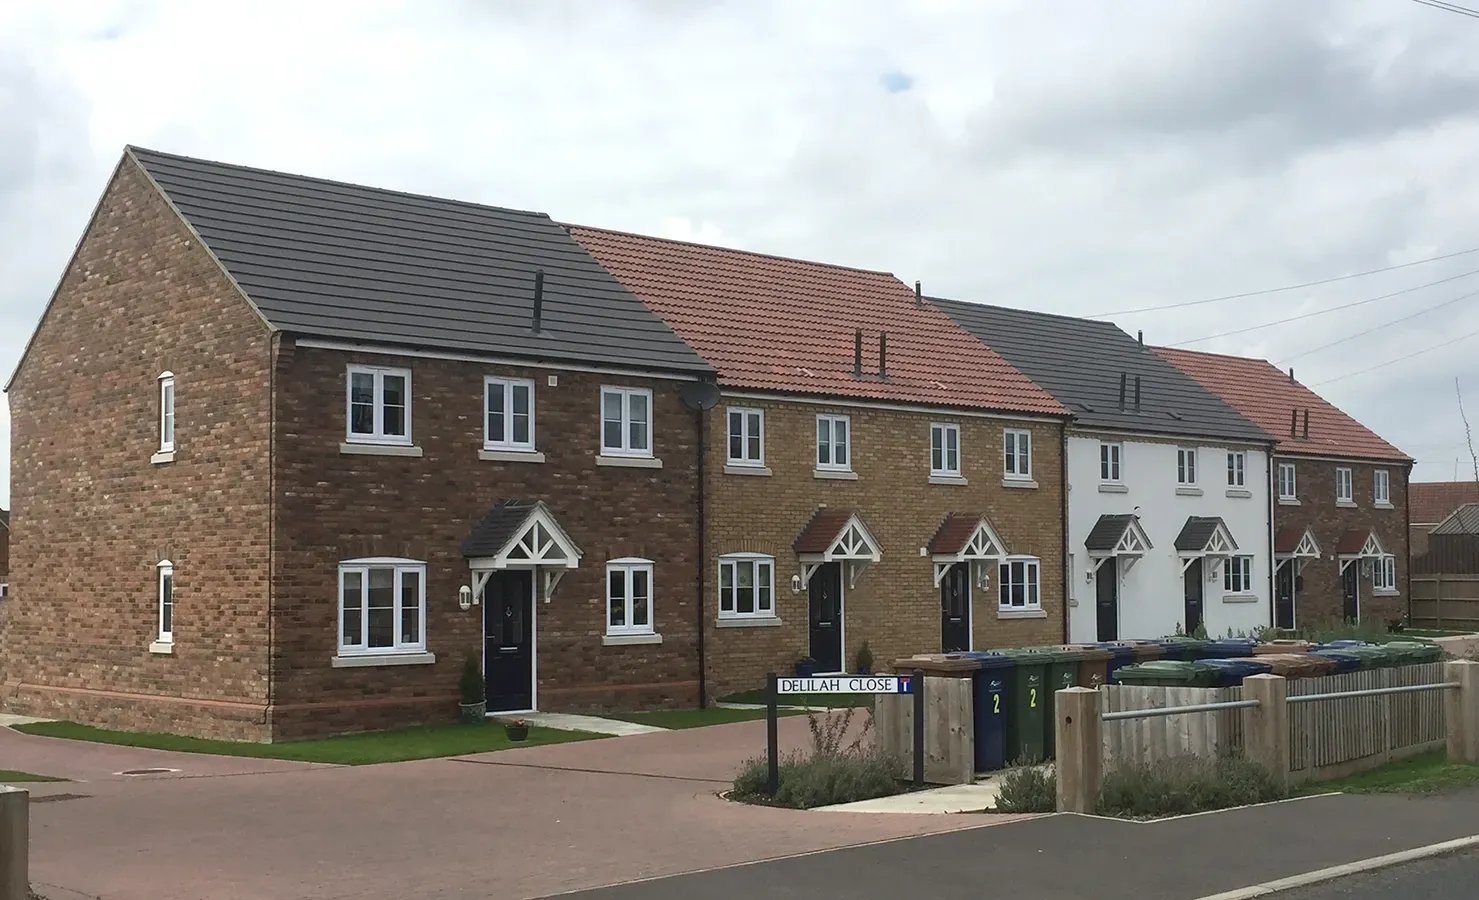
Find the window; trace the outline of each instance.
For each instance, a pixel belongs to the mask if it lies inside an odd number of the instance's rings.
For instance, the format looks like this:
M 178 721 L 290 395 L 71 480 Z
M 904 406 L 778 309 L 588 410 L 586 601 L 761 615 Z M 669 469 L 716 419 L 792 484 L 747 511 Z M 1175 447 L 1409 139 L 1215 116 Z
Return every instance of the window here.
M 534 386 L 532 381 L 487 377 L 485 381 L 485 425 L 484 446 L 489 449 L 534 450 L 534 421 L 533 398 Z
M 1244 594 L 1252 592 L 1252 556 L 1233 556 L 1228 558 L 1224 566 L 1224 585 L 1226 593 L 1235 594 Z
M 363 443 L 410 444 L 409 370 L 356 366 L 350 366 L 348 372 L 347 409 L 349 441 Z
M 174 611 L 173 590 L 173 564 L 167 559 L 157 564 L 159 643 L 173 643 L 173 615 Z
M 1353 503 L 1352 469 L 1346 467 L 1336 468 L 1336 502 L 1341 503 Z
M 159 421 L 160 429 L 160 442 L 159 451 L 163 453 L 175 450 L 175 390 L 174 377 L 171 372 L 167 371 L 159 375 L 160 393 Z
M 1294 463 L 1278 463 L 1278 499 L 1283 500 L 1296 500 L 1296 468 Z
M 602 436 L 601 453 L 608 455 L 635 456 L 651 457 L 652 453 L 650 434 L 651 391 L 646 389 L 603 387 L 601 391 L 602 403 Z
M 1119 443 L 1100 442 L 1100 455 L 1101 480 L 1107 482 L 1118 482 L 1122 481 L 1121 464 L 1123 445 Z
M 1035 558 L 1010 559 L 1000 564 L 999 591 L 999 606 L 1003 610 L 1040 609 L 1040 562 Z
M 754 618 L 774 616 L 774 561 L 771 556 L 736 554 L 719 558 L 719 618 Z
M 339 566 L 340 620 L 339 651 L 341 655 L 423 651 L 425 647 L 425 564 L 419 561 L 396 559 L 349 560 Z
M 939 476 L 959 476 L 961 472 L 959 454 L 959 426 L 952 424 L 932 424 L 930 428 L 931 440 L 931 474 Z
M 1373 575 L 1373 590 L 1377 592 L 1392 593 L 1396 592 L 1396 561 L 1395 556 L 1387 555 L 1374 560 Z
M 1377 468 L 1374 472 L 1373 497 L 1374 503 L 1380 505 L 1390 505 L 1389 474 L 1387 470 Z
M 1245 453 L 1240 451 L 1228 451 L 1227 456 L 1227 486 L 1240 488 L 1245 486 Z
M 1030 479 L 1032 475 L 1031 466 L 1031 433 L 1024 430 L 1009 429 L 1004 431 L 1004 474 L 1006 478 Z
M 1194 486 L 1197 482 L 1197 450 L 1193 448 L 1178 448 L 1178 461 L 1177 466 L 1178 484 L 1185 486 Z
M 652 585 L 653 563 L 647 559 L 624 558 L 611 561 L 607 566 L 607 633 L 612 635 L 623 634 L 653 634 Z
M 728 412 L 727 450 L 727 462 L 732 465 L 760 467 L 764 465 L 764 426 L 763 411 L 756 409 L 730 408 Z
M 817 469 L 850 470 L 850 421 L 847 416 L 827 415 L 817 415 Z

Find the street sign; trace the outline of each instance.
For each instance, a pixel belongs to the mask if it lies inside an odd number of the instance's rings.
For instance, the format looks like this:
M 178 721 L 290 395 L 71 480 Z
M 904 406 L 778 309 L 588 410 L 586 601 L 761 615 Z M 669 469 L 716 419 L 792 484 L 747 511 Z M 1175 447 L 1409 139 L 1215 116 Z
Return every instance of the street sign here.
M 777 694 L 835 693 L 840 694 L 909 694 L 913 692 L 911 676 L 834 676 L 802 678 L 789 677 L 777 679 Z

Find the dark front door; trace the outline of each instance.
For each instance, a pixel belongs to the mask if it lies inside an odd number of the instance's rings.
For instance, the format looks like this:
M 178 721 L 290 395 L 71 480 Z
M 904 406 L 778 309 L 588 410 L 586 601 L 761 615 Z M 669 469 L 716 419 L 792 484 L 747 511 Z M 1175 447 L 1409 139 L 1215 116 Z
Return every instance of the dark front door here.
M 816 672 L 830 673 L 843 671 L 842 646 L 843 611 L 842 604 L 842 563 L 834 562 L 821 565 L 810 578 L 809 588 L 810 656 L 816 661 Z
M 532 709 L 533 702 L 533 572 L 526 570 L 507 570 L 494 573 L 488 580 L 484 593 L 485 672 L 488 711 L 511 711 Z
M 961 562 L 953 565 L 948 569 L 941 586 L 942 628 L 942 652 L 950 652 L 970 650 L 971 617 L 970 562 Z
M 1100 565 L 1096 573 L 1096 593 L 1097 641 L 1113 641 L 1118 639 L 1118 562 L 1116 558 L 1110 558 Z
M 1203 560 L 1195 559 L 1186 567 L 1184 578 L 1185 631 L 1189 635 L 1194 633 L 1201 626 L 1203 619 L 1203 593 L 1204 589 L 1203 570 Z
M 1296 576 L 1295 571 L 1299 563 L 1297 559 L 1288 559 L 1277 570 L 1276 582 L 1275 627 L 1282 629 L 1294 629 L 1295 611 Z
M 1355 621 L 1359 619 L 1359 561 L 1352 561 L 1342 574 L 1343 602 L 1343 617 L 1349 621 Z

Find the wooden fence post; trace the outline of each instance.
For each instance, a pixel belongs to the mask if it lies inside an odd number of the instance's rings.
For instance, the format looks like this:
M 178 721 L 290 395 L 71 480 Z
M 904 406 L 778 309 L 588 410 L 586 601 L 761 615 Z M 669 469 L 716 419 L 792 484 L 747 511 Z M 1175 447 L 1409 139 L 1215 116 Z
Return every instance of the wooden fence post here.
M 28 856 L 28 815 L 29 791 L 0 784 L 0 900 L 27 900 L 29 893 Z
M 1103 753 L 1102 724 L 1099 693 L 1093 689 L 1076 687 L 1055 691 L 1055 715 L 1057 806 L 1059 812 L 1093 813 L 1096 809 L 1102 781 Z
M 1450 762 L 1475 764 L 1479 762 L 1479 662 L 1460 660 L 1446 662 L 1444 666 L 1445 681 L 1458 683 L 1460 687 L 1455 689 L 1451 688 L 1445 691 L 1445 715 L 1447 731 L 1447 754 Z
M 1280 785 L 1288 786 L 1290 773 L 1290 734 L 1288 704 L 1288 684 L 1285 677 L 1267 674 L 1248 676 L 1243 682 L 1243 695 L 1245 700 L 1256 700 L 1260 705 L 1245 710 L 1245 754 L 1249 760 L 1265 767 Z

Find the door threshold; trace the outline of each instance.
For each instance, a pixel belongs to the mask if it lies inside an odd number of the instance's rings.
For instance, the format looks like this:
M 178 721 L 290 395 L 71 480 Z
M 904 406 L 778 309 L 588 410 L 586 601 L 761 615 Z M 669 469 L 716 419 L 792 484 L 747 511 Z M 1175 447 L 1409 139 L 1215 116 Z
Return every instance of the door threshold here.
M 489 711 L 485 712 L 485 718 L 492 718 L 517 715 L 533 714 L 539 711 L 532 708 L 502 711 Z

